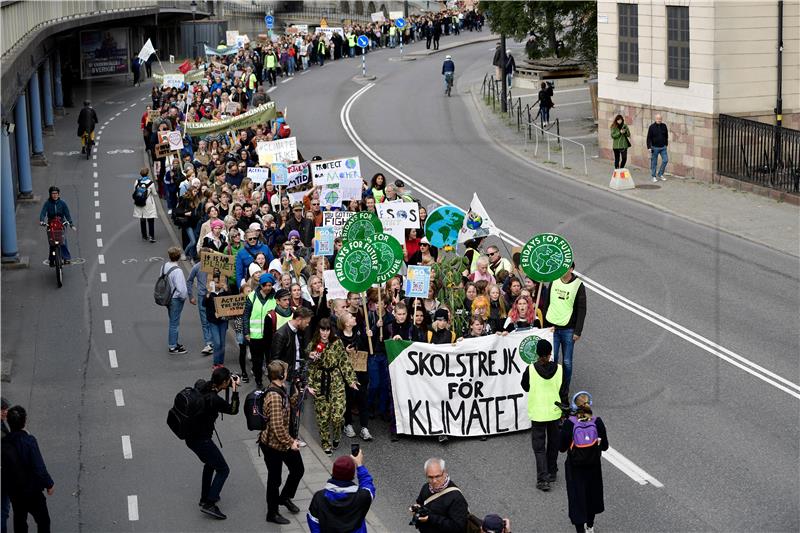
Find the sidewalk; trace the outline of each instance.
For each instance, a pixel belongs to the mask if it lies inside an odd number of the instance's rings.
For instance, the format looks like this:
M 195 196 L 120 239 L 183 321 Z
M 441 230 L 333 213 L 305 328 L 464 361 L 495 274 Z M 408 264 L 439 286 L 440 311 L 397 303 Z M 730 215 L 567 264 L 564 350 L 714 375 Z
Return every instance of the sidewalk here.
M 667 173 L 668 180 L 651 183 L 648 169 L 627 165 L 637 185 L 635 189 L 615 192 L 620 195 L 651 206 L 663 211 L 794 256 L 800 256 L 800 251 L 797 237 L 800 233 L 800 210 L 798 206 L 776 201 L 770 198 L 694 179 L 676 177 Z M 500 112 L 498 103 L 496 112 L 482 100 L 480 83 L 470 89 L 470 98 L 488 134 L 501 148 L 550 172 L 608 191 L 613 165 L 612 161 L 598 158 L 598 144 L 596 136 L 581 136 L 577 141 L 585 146 L 588 175 L 584 171 L 584 158 L 580 147 L 572 143 L 565 143 L 566 149 L 563 154 L 564 164 L 562 169 L 562 149 L 551 137 L 549 162 L 546 138 L 539 140 L 538 154 L 535 154 L 535 140 L 526 142 L 525 135 L 517 132 L 516 119 L 509 123 Z M 562 135 L 568 138 L 574 136 L 562 129 Z

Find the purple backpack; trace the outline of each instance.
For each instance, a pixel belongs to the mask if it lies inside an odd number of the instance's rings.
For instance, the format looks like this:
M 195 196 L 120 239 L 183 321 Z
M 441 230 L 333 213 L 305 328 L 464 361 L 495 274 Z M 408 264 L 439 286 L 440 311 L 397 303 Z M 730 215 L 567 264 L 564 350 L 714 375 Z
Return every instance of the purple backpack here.
M 597 427 L 593 416 L 590 420 L 581 421 L 575 416 L 570 416 L 569 419 L 573 424 L 573 441 L 570 447 L 570 453 L 573 464 L 580 465 L 587 465 L 599 460 L 599 448 L 595 446 L 599 443 Z

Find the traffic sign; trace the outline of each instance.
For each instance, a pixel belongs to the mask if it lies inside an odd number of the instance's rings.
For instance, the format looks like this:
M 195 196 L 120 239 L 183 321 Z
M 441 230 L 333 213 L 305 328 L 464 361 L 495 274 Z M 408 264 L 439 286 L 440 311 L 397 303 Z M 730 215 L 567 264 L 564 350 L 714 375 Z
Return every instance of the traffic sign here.
M 264 19 L 266 26 L 268 29 L 272 29 L 274 25 L 274 16 L 270 15 L 266 15 Z
M 367 36 L 366 35 L 362 35 L 358 37 L 357 41 L 357 45 L 362 48 L 367 48 L 369 45 L 369 40 Z
M 402 29 L 405 27 L 406 23 L 405 19 L 403 18 L 398 18 L 397 20 L 396 18 L 395 24 L 397 28 Z

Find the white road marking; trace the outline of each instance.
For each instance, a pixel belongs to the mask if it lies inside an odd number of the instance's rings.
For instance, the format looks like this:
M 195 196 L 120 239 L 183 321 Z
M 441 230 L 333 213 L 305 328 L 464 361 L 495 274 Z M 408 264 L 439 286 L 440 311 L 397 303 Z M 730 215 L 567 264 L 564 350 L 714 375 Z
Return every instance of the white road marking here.
M 108 125 L 109 123 L 109 121 L 105 121 L 107 122 L 104 122 L 104 126 Z
M 95 154 L 92 155 L 93 159 L 94 160 L 98 159 L 97 158 L 97 155 Z
M 127 499 L 128 507 L 128 511 L 129 521 L 139 521 L 138 500 L 137 495 L 128 495 Z
M 101 272 L 100 275 L 100 280 L 102 283 L 106 283 L 107 281 L 107 275 L 105 272 Z
M 101 233 L 102 232 L 102 228 L 100 224 L 97 224 L 96 227 L 96 231 L 97 233 Z
M 277 87 L 275 86 L 272 87 L 267 90 L 267 93 L 270 93 L 274 91 Z
M 142 97 L 141 99 L 140 97 L 140 101 L 145 101 L 146 99 L 146 97 Z
M 99 191 L 95 190 L 94 193 L 94 197 L 99 197 Z
M 98 210 L 98 212 L 95 212 L 95 219 L 98 220 L 101 218 L 101 214 Z M 98 201 L 97 201 L 98 203 L 100 202 Z
M 301 75 L 305 75 L 309 73 L 311 71 L 307 70 L 302 72 L 301 71 Z
M 99 188 L 99 184 L 98 182 L 94 182 L 94 187 L 95 189 Z
M 284 84 L 285 83 L 292 81 L 294 78 L 291 77 L 281 81 L 280 83 Z
M 93 173 L 93 178 L 97 179 L 98 177 L 98 172 L 96 171 L 94 172 Z
M 97 246 L 98 248 L 102 248 L 103 246 L 103 242 L 101 238 L 98 238 L 96 241 Z
M 117 358 L 116 351 L 112 349 L 109 349 L 108 352 L 110 367 L 113 368 L 118 368 L 118 363 Z
M 121 407 L 125 405 L 123 393 L 123 389 L 116 389 L 114 390 L 115 402 L 118 407 Z
M 609 461 L 613 465 L 641 485 L 650 484 L 658 488 L 664 488 L 663 484 L 610 446 L 608 450 L 602 453 L 602 457 Z
M 102 293 L 101 296 L 101 302 L 103 307 L 108 307 L 109 305 L 109 300 L 108 293 Z
M 107 319 L 105 320 L 104 321 L 104 325 L 105 333 L 108 334 L 112 334 L 113 332 L 112 324 L 111 320 Z
M 109 121 L 113 121 L 115 118 L 116 117 L 111 117 L 110 116 Z
M 100 205 L 100 201 L 99 200 L 95 200 L 94 202 L 94 206 L 97 207 L 101 206 Z
M 115 115 L 115 117 L 116 117 L 120 116 L 121 112 L 117 112 Z
M 121 438 L 123 451 L 123 455 L 124 459 L 132 459 L 132 449 L 130 436 L 126 435 L 122 435 Z
M 96 167 L 98 166 L 96 162 L 94 162 L 92 163 L 94 168 L 98 168 Z
M 105 264 L 105 259 L 103 254 L 99 254 L 98 257 L 98 263 L 102 265 Z

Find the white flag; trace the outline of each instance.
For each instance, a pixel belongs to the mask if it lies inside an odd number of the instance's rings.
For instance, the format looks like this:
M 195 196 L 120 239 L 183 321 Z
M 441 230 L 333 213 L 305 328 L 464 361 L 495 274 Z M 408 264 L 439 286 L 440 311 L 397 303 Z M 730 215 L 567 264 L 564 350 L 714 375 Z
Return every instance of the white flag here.
M 142 48 L 139 54 L 138 53 L 138 58 L 143 62 L 147 61 L 151 55 L 155 53 L 155 50 L 150 39 L 148 39 Z
M 466 215 L 459 235 L 458 242 L 462 243 L 472 239 L 494 235 L 499 236 L 499 231 L 496 227 L 481 203 L 476 193 L 474 193 L 469 210 Z

